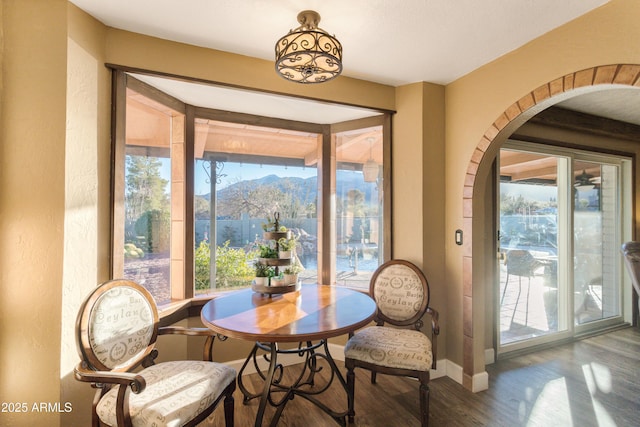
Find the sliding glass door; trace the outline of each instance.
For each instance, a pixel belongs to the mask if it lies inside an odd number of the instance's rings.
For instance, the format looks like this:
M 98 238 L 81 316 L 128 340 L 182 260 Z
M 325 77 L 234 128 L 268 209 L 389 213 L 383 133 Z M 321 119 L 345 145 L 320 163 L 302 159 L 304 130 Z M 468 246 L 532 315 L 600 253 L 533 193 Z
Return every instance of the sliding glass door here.
M 619 248 L 630 232 L 629 213 L 625 211 L 628 188 L 623 178 L 631 164 L 628 158 L 573 151 L 511 141 L 499 153 L 499 199 L 498 307 L 497 320 L 498 352 L 506 352 L 569 337 L 622 321 L 622 266 Z
M 561 178 L 565 176 L 569 164 L 566 157 L 515 150 L 503 149 L 500 154 L 499 257 L 500 284 L 499 317 L 500 345 L 506 345 L 568 331 L 566 306 L 567 280 L 562 280 L 567 274 L 566 267 L 567 261 L 566 239 L 561 239 L 567 232 L 567 207 L 562 201 L 566 196 L 566 182 Z
M 620 190 L 620 166 L 615 164 L 607 164 L 596 162 L 588 162 L 576 159 L 573 163 L 573 168 L 577 175 L 574 194 L 573 229 L 574 271 L 573 281 L 574 285 L 574 296 L 575 322 L 576 326 L 584 325 L 606 319 L 614 318 L 621 315 L 620 294 L 619 290 L 620 276 L 619 266 L 621 241 L 617 237 L 621 233 Z

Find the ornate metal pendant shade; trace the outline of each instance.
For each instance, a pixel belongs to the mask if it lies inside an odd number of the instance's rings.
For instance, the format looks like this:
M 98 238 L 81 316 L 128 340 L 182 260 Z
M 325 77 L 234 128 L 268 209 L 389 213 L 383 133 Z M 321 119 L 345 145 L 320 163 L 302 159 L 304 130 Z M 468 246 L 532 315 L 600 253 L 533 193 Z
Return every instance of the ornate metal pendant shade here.
M 330 35 L 324 30 L 318 27 L 320 16 L 316 11 L 307 10 L 299 13 L 297 18 L 300 26 L 278 40 L 275 47 L 275 54 L 276 60 L 275 64 L 276 72 L 288 80 L 300 83 L 320 83 L 335 79 L 342 71 L 342 45 L 334 36 Z

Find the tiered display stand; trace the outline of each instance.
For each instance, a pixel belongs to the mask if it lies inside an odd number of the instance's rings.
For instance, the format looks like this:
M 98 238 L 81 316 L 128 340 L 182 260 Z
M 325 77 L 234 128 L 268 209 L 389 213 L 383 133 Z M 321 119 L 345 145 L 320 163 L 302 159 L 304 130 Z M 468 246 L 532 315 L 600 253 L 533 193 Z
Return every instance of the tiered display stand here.
M 275 286 L 252 283 L 252 291 L 265 294 L 282 294 L 296 291 L 300 289 L 300 284 L 297 280 L 296 283 L 285 285 L 279 285 Z M 264 265 L 276 267 L 275 268 L 276 277 L 280 272 L 280 267 L 291 265 L 292 259 L 290 258 L 259 258 L 259 262 Z M 263 240 L 268 241 L 275 241 L 275 248 L 279 253 L 279 240 L 283 238 L 289 239 L 291 236 L 290 231 L 263 231 Z M 279 219 L 279 213 L 274 213 L 274 230 L 280 230 Z

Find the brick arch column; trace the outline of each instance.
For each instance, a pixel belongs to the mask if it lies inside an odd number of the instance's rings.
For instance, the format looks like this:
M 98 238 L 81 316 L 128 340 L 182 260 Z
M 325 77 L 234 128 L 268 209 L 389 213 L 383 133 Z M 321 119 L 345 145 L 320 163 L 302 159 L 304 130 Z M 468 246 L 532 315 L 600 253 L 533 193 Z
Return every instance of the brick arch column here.
M 480 164 L 484 161 L 493 161 L 492 156 L 485 156 L 489 148 L 508 125 L 518 119 L 523 120 L 522 114 L 543 103 L 551 105 L 550 98 L 581 88 L 600 85 L 623 85 L 640 87 L 640 65 L 630 64 L 614 64 L 594 67 L 568 74 L 544 84 L 527 94 L 507 108 L 486 131 L 476 146 L 467 169 L 464 183 L 463 196 L 463 231 L 465 236 L 472 236 L 473 202 L 474 187 Z M 463 255 L 463 300 L 464 304 L 463 317 L 463 361 L 463 385 L 467 388 L 473 390 L 474 363 L 473 304 L 474 287 L 480 285 L 473 282 L 473 254 L 470 245 Z

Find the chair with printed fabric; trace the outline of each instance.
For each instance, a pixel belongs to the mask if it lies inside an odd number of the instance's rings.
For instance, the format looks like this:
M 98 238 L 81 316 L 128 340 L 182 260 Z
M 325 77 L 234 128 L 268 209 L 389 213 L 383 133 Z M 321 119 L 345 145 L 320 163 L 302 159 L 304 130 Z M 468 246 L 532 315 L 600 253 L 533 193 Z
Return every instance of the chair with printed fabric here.
M 377 309 L 375 319 L 376 325 L 363 328 L 351 336 L 345 346 L 345 365 L 347 370 L 348 422 L 353 423 L 355 415 L 355 367 L 371 371 L 371 382 L 375 385 L 377 373 L 415 378 L 419 380 L 420 419 L 422 426 L 429 426 L 429 390 L 430 370 L 436 368 L 436 338 L 439 333 L 438 312 L 429 306 L 429 288 L 427 280 L 421 270 L 409 261 L 401 260 L 392 260 L 381 265 L 374 273 L 370 282 L 369 293 L 376 303 Z M 431 318 L 429 336 L 422 331 L 424 323 L 422 318 L 428 313 Z
M 76 341 L 81 361 L 74 370 L 76 380 L 90 383 L 97 389 L 92 408 L 92 426 L 194 426 L 207 418 L 216 408 L 220 402 L 224 401 L 224 414 L 226 427 L 234 425 L 234 404 L 233 393 L 236 387 L 236 372 L 232 367 L 212 361 L 212 355 L 215 333 L 205 328 L 159 327 L 158 311 L 153 298 L 147 290 L 134 282 L 126 280 L 112 280 L 99 285 L 86 297 L 79 310 L 76 325 Z M 179 334 L 193 336 L 207 336 L 203 361 L 193 360 L 170 361 L 155 364 L 154 360 L 158 354 L 155 345 L 158 335 Z

